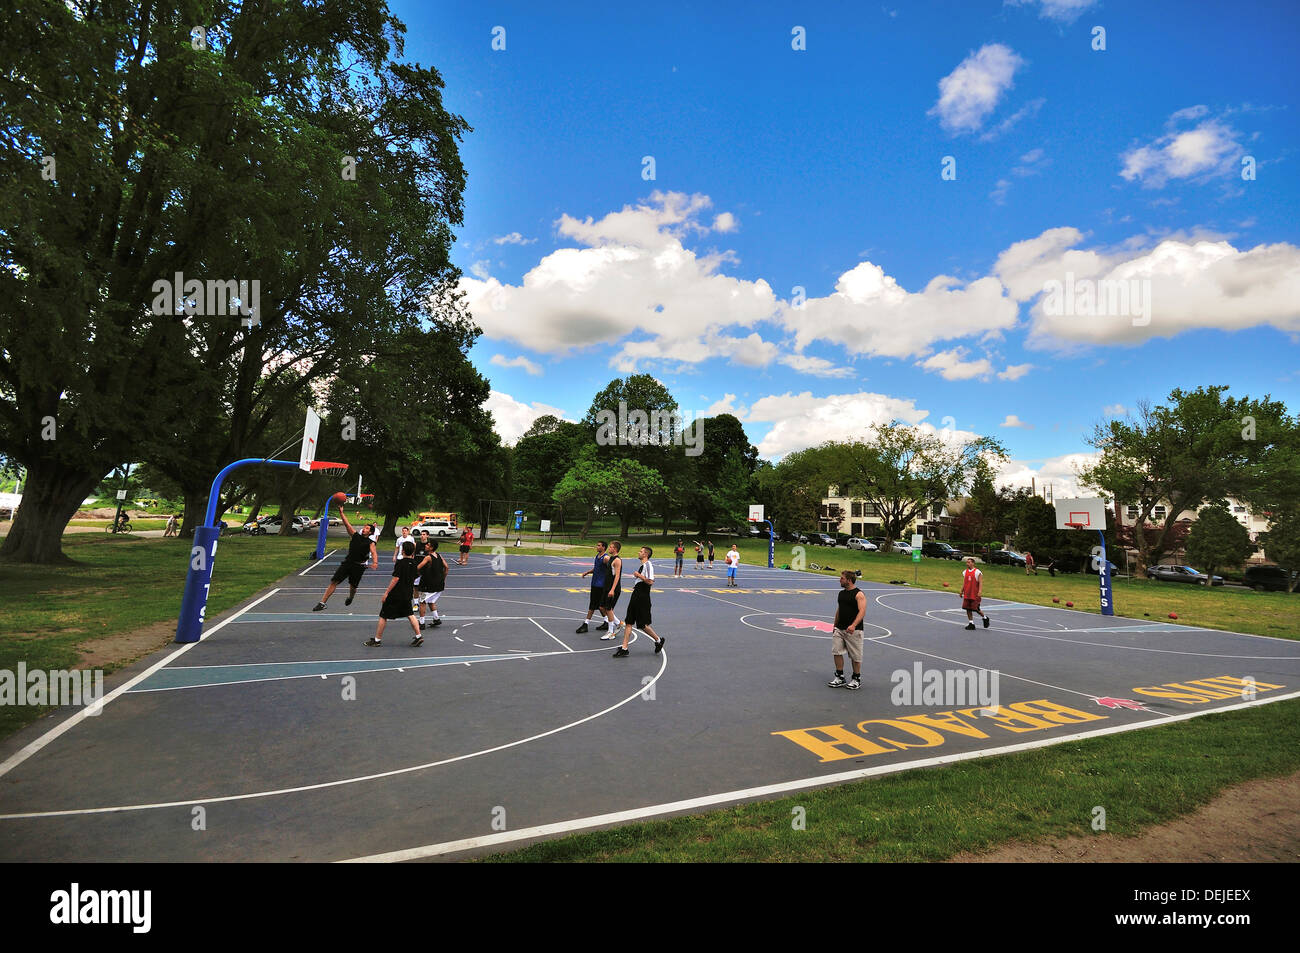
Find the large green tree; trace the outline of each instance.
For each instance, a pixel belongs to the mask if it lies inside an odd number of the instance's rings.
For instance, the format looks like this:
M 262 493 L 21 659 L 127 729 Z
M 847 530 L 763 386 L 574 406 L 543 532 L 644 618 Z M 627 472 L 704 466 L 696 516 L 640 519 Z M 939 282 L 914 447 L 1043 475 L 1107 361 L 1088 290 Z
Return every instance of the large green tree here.
M 1285 570 L 1294 573 L 1300 573 L 1300 506 L 1291 506 L 1272 513 L 1268 531 L 1260 534 L 1259 542 L 1263 545 L 1266 557 Z M 1294 592 L 1300 575 L 1289 580 L 1288 592 Z
M 893 422 L 887 425 L 873 425 L 865 441 L 830 445 L 830 463 L 836 478 L 832 480 L 845 495 L 861 498 L 875 505 L 886 538 L 895 539 L 914 521 L 921 510 L 937 508 L 962 494 L 970 484 L 980 459 L 1005 459 L 1004 447 L 995 438 L 979 437 L 959 442 L 948 440 L 938 434 Z
M 1172 390 L 1167 406 L 1140 402 L 1137 420 L 1111 420 L 1096 427 L 1090 442 L 1102 452 L 1098 463 L 1081 471 L 1080 480 L 1113 496 L 1118 504 L 1138 507 L 1133 535 L 1140 574 L 1171 550 L 1179 514 L 1230 497 L 1259 504 L 1288 491 L 1279 476 L 1292 470 L 1296 423 L 1279 401 L 1226 397 L 1227 387 L 1211 386 L 1190 391 Z M 1163 520 L 1153 519 L 1156 506 L 1167 506 Z
M 217 465 L 248 452 L 265 432 L 273 408 L 308 400 L 313 383 L 334 374 L 346 355 L 364 359 L 376 332 L 413 317 L 413 304 L 456 276 L 448 261 L 452 225 L 460 221 L 464 176 L 457 145 L 468 126 L 442 108 L 437 72 L 399 62 L 402 29 L 381 0 L 321 0 L 312 4 L 220 1 L 196 7 L 74 0 L 30 3 L 8 20 L 0 65 L 0 446 L 29 469 L 29 492 L 0 557 L 46 563 L 61 559 L 60 530 L 90 488 L 120 461 L 147 459 L 185 487 L 188 524 Z M 212 314 L 212 286 L 201 309 L 191 282 L 253 281 L 237 303 L 253 315 Z M 183 287 L 158 288 L 180 273 Z
M 1239 567 L 1255 549 L 1248 531 L 1232 514 L 1226 506 L 1219 504 L 1203 508 L 1192 525 L 1185 546 L 1188 560 L 1211 577 L 1217 569 Z

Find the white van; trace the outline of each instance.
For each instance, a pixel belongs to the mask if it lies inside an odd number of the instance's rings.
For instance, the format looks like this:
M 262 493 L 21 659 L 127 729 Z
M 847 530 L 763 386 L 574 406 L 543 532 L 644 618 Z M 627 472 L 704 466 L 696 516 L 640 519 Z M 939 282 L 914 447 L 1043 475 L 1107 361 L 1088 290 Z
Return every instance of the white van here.
M 446 520 L 426 520 L 417 525 L 413 531 L 415 535 L 427 531 L 431 537 L 457 537 L 461 534 L 457 525 Z

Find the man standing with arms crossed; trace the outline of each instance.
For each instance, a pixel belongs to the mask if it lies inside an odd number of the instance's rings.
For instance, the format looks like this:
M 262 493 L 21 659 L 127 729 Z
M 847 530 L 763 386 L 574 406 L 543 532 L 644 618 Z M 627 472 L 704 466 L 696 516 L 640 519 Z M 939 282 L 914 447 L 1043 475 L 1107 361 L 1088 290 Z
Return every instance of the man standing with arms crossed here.
M 350 605 L 355 597 L 358 585 L 366 568 L 378 569 L 377 553 L 373 538 L 374 524 L 366 524 L 364 533 L 356 532 L 341 507 L 340 514 L 344 527 L 350 538 L 348 553 L 335 572 L 320 602 L 314 607 L 313 611 L 322 611 L 339 583 L 345 579 L 349 580 L 350 592 L 345 601 L 345 605 Z
M 856 585 L 856 574 L 851 570 L 843 570 L 839 581 L 842 590 L 837 599 L 837 610 L 833 623 L 832 650 L 836 668 L 834 678 L 827 683 L 829 687 L 842 687 L 852 690 L 860 689 L 860 674 L 863 644 L 863 621 L 866 609 L 866 596 Z M 846 652 L 852 663 L 852 677 L 846 680 L 844 676 L 843 661 Z
M 589 605 L 586 616 L 582 624 L 575 630 L 578 635 L 589 631 L 588 624 L 592 617 L 593 613 L 599 610 L 606 592 L 606 583 L 608 576 L 608 567 L 604 558 L 606 547 L 605 541 L 597 541 L 596 546 L 596 554 L 592 568 L 582 574 L 582 579 L 591 574 L 592 580 L 589 601 Z M 603 631 L 608 629 L 608 622 L 598 626 L 599 630 Z

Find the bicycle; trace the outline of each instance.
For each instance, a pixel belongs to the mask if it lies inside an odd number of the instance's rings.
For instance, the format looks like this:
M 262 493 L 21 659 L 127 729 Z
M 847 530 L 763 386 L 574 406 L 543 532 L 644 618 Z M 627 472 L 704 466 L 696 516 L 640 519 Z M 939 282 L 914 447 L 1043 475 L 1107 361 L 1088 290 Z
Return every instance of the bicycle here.
M 128 534 L 132 532 L 132 527 L 129 521 L 124 517 L 120 520 L 109 524 L 106 528 L 106 532 L 110 534 L 115 534 L 119 533 Z

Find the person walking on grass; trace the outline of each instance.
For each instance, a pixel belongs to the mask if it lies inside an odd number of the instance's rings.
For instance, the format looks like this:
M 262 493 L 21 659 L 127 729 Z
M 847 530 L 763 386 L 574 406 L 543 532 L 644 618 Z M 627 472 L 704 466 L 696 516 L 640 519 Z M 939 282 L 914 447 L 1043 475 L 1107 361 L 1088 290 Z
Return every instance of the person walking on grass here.
M 1037 575 L 1038 573 L 1033 556 L 1031 552 L 1025 551 L 1025 557 L 1026 575 L 1032 574 Z
M 592 568 L 582 574 L 582 579 L 591 574 L 592 578 L 589 599 L 589 604 L 585 619 L 575 631 L 579 635 L 589 631 L 588 625 L 594 612 L 601 611 L 601 606 L 607 592 L 609 569 L 605 556 L 606 550 L 606 541 L 597 541 L 596 546 L 596 554 Z M 602 622 L 597 631 L 608 631 L 609 622 Z
M 633 628 L 639 628 L 654 640 L 656 655 L 664 649 L 665 639 L 657 635 L 651 627 L 651 590 L 654 583 L 654 570 L 651 562 L 652 548 L 648 546 L 642 546 L 638 553 L 640 565 L 633 575 L 637 580 L 632 593 L 623 626 L 623 638 L 621 646 L 613 655 L 614 659 L 628 657 L 628 645 Z
M 853 570 L 843 570 L 840 577 L 841 591 L 837 598 L 837 610 L 833 622 L 832 652 L 835 665 L 835 676 L 827 683 L 829 687 L 843 687 L 850 690 L 859 690 L 863 644 L 863 622 L 866 610 L 866 594 L 856 586 L 857 576 Z M 847 653 L 853 666 L 851 678 L 845 679 L 843 659 Z
M 177 518 L 175 514 L 171 514 L 168 518 L 164 534 L 165 537 L 178 536 L 178 529 Z
M 966 567 L 964 571 L 961 593 L 962 599 L 962 607 L 966 612 L 969 623 L 965 626 L 965 630 L 974 630 L 973 614 L 981 615 L 984 629 L 990 626 L 990 618 L 981 610 L 982 590 L 982 573 L 975 565 L 974 557 L 966 557 Z
M 349 595 L 345 600 L 345 605 L 351 605 L 364 571 L 368 568 L 373 570 L 378 568 L 378 560 L 374 537 L 375 529 L 374 524 L 366 524 L 363 532 L 355 531 L 341 507 L 339 514 L 350 540 L 347 554 L 334 573 L 321 601 L 314 607 L 313 611 L 323 611 L 327 606 L 328 600 L 341 582 L 347 579 L 350 587 Z
M 408 538 L 402 545 L 402 554 L 395 562 L 392 575 L 380 606 L 376 634 L 362 645 L 369 647 L 378 647 L 382 645 L 382 636 L 388 620 L 407 618 L 414 634 L 411 644 L 415 648 L 424 644 L 413 603 L 413 594 L 417 568 L 415 558 L 415 543 Z

